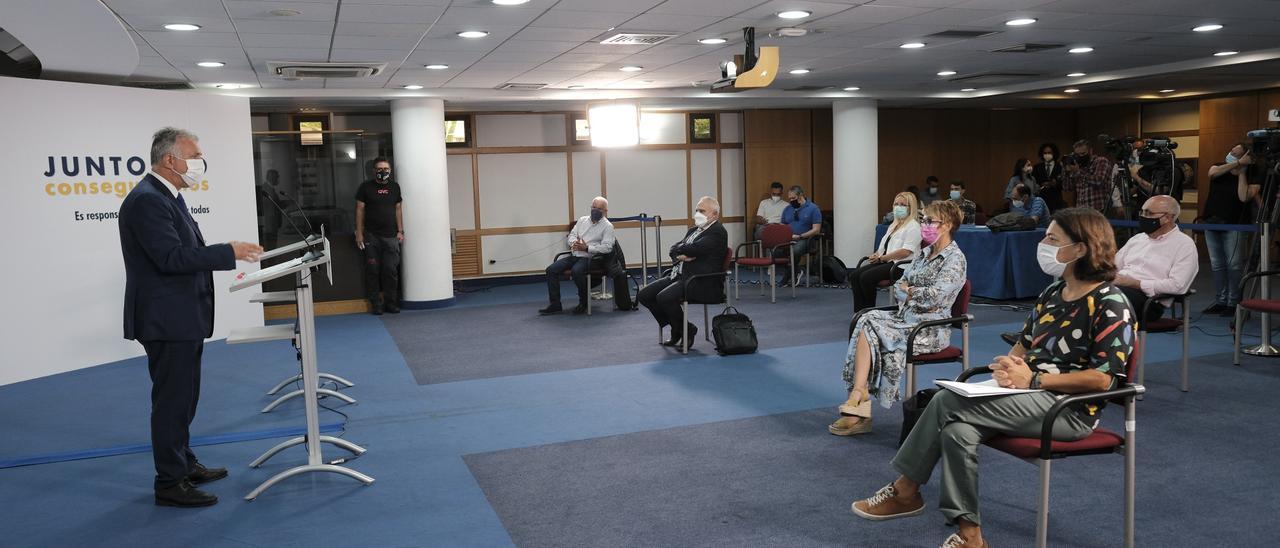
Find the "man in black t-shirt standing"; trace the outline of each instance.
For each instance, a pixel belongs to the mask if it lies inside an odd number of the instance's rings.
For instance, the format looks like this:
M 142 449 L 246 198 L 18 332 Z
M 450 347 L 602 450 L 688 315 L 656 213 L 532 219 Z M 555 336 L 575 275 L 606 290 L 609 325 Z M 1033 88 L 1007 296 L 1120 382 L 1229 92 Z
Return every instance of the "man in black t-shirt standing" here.
M 387 158 L 379 157 L 374 160 L 374 179 L 363 182 L 356 192 L 356 219 L 355 244 L 364 252 L 366 292 L 374 315 L 380 315 L 384 312 L 395 313 L 400 312 L 398 293 L 399 284 L 400 244 L 404 239 L 401 190 L 398 184 L 391 180 L 391 167 Z

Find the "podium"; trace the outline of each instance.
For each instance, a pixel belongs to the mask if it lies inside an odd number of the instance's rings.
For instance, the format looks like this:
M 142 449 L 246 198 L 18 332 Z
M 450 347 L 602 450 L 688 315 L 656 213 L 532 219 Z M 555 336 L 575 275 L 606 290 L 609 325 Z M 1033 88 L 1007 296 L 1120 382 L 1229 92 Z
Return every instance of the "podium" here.
M 322 267 L 326 267 L 327 278 L 331 279 L 331 257 L 328 240 L 322 234 L 263 254 L 260 258 L 265 259 L 305 250 L 303 256 L 239 277 L 231 286 L 229 291 L 234 292 L 259 285 L 270 280 L 291 276 L 295 278 L 293 300 L 297 303 L 298 317 L 296 328 L 282 330 L 278 325 L 232 333 L 244 336 L 240 343 L 252 340 L 293 339 L 296 343 L 302 367 L 300 376 L 287 381 L 301 380 L 306 422 L 306 434 L 278 444 L 250 463 L 250 468 L 256 468 L 287 448 L 305 444 L 307 451 L 307 463 L 287 469 L 269 478 L 245 496 L 245 500 L 252 501 L 263 492 L 276 484 L 293 476 L 313 472 L 329 472 L 347 476 L 368 485 L 374 482 L 374 478 L 349 468 L 325 462 L 320 443 L 325 442 L 346 450 L 357 456 L 367 452 L 364 448 L 344 439 L 319 434 L 318 399 L 320 394 L 340 395 L 336 392 L 319 389 L 313 294 L 314 275 Z M 282 388 L 287 382 L 277 387 Z

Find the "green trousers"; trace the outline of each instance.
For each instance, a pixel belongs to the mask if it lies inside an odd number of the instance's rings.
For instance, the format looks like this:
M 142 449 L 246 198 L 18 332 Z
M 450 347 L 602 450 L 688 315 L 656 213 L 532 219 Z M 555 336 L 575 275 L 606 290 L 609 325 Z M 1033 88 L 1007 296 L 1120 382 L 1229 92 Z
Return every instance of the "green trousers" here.
M 961 518 L 979 525 L 977 451 L 981 442 L 998 434 L 1039 438 L 1045 414 L 1057 399 L 1049 391 L 983 398 L 966 398 L 943 388 L 933 397 L 892 461 L 892 466 L 905 477 L 922 485 L 928 482 L 937 461 L 942 460 L 942 479 L 939 506 L 949 523 Z M 1092 431 L 1092 420 L 1085 422 L 1077 411 L 1065 410 L 1054 424 L 1053 437 L 1059 441 L 1074 441 L 1088 436 Z

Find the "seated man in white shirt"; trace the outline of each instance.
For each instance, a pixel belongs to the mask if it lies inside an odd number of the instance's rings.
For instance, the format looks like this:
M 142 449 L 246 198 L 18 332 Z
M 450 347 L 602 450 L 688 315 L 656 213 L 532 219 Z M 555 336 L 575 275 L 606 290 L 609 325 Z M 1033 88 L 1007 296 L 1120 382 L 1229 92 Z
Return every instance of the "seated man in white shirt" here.
M 1180 211 L 1179 203 L 1168 195 L 1157 195 L 1147 200 L 1140 211 L 1139 228 L 1144 233 L 1133 236 L 1116 255 L 1117 274 L 1114 282 L 1128 298 L 1136 314 L 1140 315 L 1149 298 L 1162 294 L 1182 294 L 1188 291 L 1198 271 L 1199 262 L 1194 240 L 1179 230 L 1176 224 Z M 1139 321 L 1148 321 L 1159 318 L 1164 313 L 1164 307 L 1153 303 L 1151 314 Z
M 571 270 L 571 276 L 577 288 L 579 300 L 578 304 L 573 310 L 574 315 L 586 312 L 589 293 L 587 272 L 593 261 L 600 261 L 614 250 L 615 238 L 613 226 L 607 218 L 608 202 L 605 198 L 599 196 L 593 199 L 590 214 L 579 219 L 565 239 L 571 250 L 570 254 L 552 263 L 545 271 L 550 303 L 548 307 L 539 310 L 539 314 L 544 315 L 557 314 L 563 311 L 560 298 L 560 280 L 566 270 Z
M 783 212 L 789 204 L 783 199 L 784 189 L 782 183 L 775 181 L 770 186 L 770 197 L 763 199 L 759 204 L 755 220 L 756 226 L 754 233 L 754 240 L 760 240 L 765 225 L 780 223 Z

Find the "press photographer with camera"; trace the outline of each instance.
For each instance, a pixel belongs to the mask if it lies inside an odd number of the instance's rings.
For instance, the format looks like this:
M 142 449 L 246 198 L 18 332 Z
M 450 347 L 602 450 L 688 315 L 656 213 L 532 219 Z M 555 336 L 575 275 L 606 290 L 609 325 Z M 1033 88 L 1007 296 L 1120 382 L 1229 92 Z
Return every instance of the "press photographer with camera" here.
M 1105 214 L 1110 200 L 1111 188 L 1110 181 L 1111 163 L 1107 158 L 1093 154 L 1093 145 L 1088 139 L 1082 139 L 1075 142 L 1073 146 L 1074 155 L 1065 158 L 1065 189 L 1076 191 L 1076 206 L 1086 207 Z
M 1248 168 L 1254 161 L 1245 143 L 1237 143 L 1230 149 L 1223 163 L 1214 164 L 1207 170 L 1210 181 L 1208 195 L 1201 210 L 1202 222 L 1208 224 L 1237 224 L 1249 222 L 1247 203 L 1258 195 L 1261 185 L 1249 183 Z M 1204 234 L 1209 255 L 1215 291 L 1215 302 L 1203 311 L 1210 314 L 1231 315 L 1240 299 L 1240 282 L 1243 274 L 1244 256 L 1242 231 L 1208 230 Z

